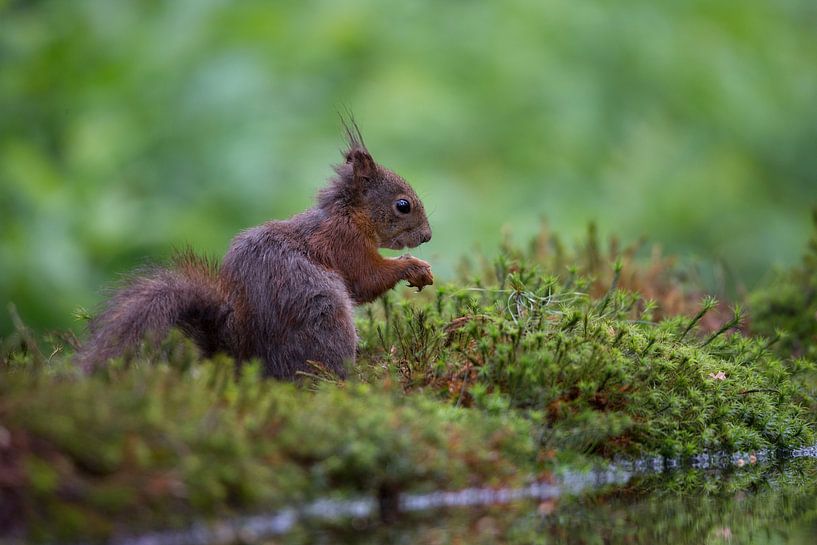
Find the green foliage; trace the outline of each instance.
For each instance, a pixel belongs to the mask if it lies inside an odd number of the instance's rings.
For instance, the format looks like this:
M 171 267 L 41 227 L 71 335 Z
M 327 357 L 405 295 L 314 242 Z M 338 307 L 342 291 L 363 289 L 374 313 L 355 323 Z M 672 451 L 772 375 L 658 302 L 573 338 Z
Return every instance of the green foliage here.
M 790 447 L 813 441 L 812 419 L 804 408 L 813 401 L 802 385 L 814 365 L 804 360 L 782 359 L 770 350 L 765 339 L 748 338 L 734 331 L 741 322 L 740 309 L 713 330 L 700 330 L 700 323 L 717 304 L 712 298 L 705 299 L 695 317 L 675 316 L 654 324 L 646 315 L 654 310 L 637 295 L 616 289 L 620 265 L 607 292 L 595 299 L 581 290 L 591 284 L 578 277 L 560 278 L 544 274 L 530 261 L 518 261 L 506 252 L 497 259 L 497 270 L 509 271 L 497 285 L 477 281 L 478 289 L 451 285 L 438 288 L 434 299 L 384 303 L 382 322 L 372 314 L 360 327 L 366 359 L 372 360 L 374 373 L 389 368 L 408 391 L 424 391 L 458 406 L 470 406 L 489 414 L 516 411 L 526 415 L 536 427 L 540 448 L 609 455 L 619 453 L 682 456 L 716 448 L 730 451 Z
M 273 509 L 328 496 L 369 495 L 387 501 L 400 492 L 463 488 L 472 485 L 515 485 L 548 473 L 554 460 L 582 463 L 595 458 L 657 454 L 682 458 L 709 450 L 740 451 L 787 449 L 813 443 L 817 401 L 814 363 L 773 349 L 774 339 L 744 336 L 740 307 L 708 324 L 709 317 L 720 308 L 714 297 L 703 297 L 696 312 L 680 313 L 673 266 L 661 258 L 641 263 L 628 251 L 600 252 L 593 230 L 578 251 L 566 251 L 552 238 L 541 236 L 525 251 L 506 243 L 495 261 L 479 260 L 462 271 L 467 280 L 428 289 L 418 295 L 390 294 L 360 312 L 358 361 L 345 384 L 323 374 L 304 375 L 298 385 L 261 380 L 257 363 L 237 368 L 227 357 L 203 361 L 191 344 L 175 334 L 158 349 L 145 347 L 129 362 L 113 361 L 90 376 L 81 375 L 71 362 L 72 335 L 50 337 L 53 349 L 45 351 L 11 308 L 17 332 L 0 342 L 0 454 L 0 470 L 8 476 L 0 488 L 0 533 L 24 528 L 35 541 L 105 536 L 117 531 L 181 526 L 194 519 Z M 678 490 L 696 486 L 687 475 L 670 485 Z M 660 295 L 648 301 L 623 285 Z
M 780 273 L 769 285 L 755 291 L 749 298 L 749 303 L 752 313 L 751 330 L 774 340 L 774 346 L 781 353 L 807 357 L 813 360 L 817 359 L 817 208 L 813 214 L 814 230 L 801 265 Z
M 40 374 L 19 360 L 0 369 L 0 421 L 11 439 L 12 465 L 8 473 L 18 480 L 3 484 L 12 492 L 3 500 L 19 504 L 31 537 L 39 540 L 82 536 L 104 536 L 118 528 L 134 529 L 181 525 L 203 515 L 223 515 L 260 508 L 270 509 L 333 494 L 371 494 L 518 481 L 532 472 L 533 451 L 528 423 L 511 415 L 494 417 L 438 404 L 420 396 L 407 397 L 383 384 L 320 385 L 313 391 L 259 378 L 258 366 L 246 365 L 238 374 L 229 360 L 188 363 L 189 350 L 178 350 L 171 364 L 144 361 L 128 366 L 114 364 L 96 376 L 82 377 L 68 371 Z
M 436 236 L 420 257 L 434 257 L 435 270 L 450 277 L 464 247 L 492 247 L 499 226 L 506 224 L 525 237 L 543 214 L 571 237 L 580 233 L 588 219 L 597 219 L 602 233 L 614 231 L 631 240 L 646 234 L 671 250 L 722 257 L 740 278 L 756 278 L 773 261 L 793 261 L 806 235 L 802 219 L 817 198 L 815 135 L 817 128 L 817 42 L 814 38 L 815 8 L 813 0 L 698 0 L 682 2 L 627 1 L 511 0 L 499 3 L 384 2 L 369 0 L 295 2 L 170 0 L 40 0 L 4 0 L 0 9 L 0 304 L 13 300 L 33 327 L 69 327 L 72 309 L 96 303 L 100 286 L 145 260 L 169 256 L 172 247 L 191 244 L 196 250 L 222 256 L 231 236 L 247 226 L 300 212 L 326 176 L 340 144 L 336 111 L 348 105 L 355 111 L 375 156 L 407 177 L 426 201 Z M 0 311 L 0 336 L 12 331 L 10 320 Z

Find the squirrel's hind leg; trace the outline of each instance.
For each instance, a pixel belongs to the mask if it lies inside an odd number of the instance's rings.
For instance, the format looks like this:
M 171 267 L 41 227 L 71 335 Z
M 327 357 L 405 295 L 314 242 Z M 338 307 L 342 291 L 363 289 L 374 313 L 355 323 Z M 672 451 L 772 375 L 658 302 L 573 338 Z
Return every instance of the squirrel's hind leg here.
M 285 379 L 293 379 L 300 373 L 314 374 L 317 370 L 312 362 L 325 368 L 341 378 L 345 378 L 347 365 L 354 363 L 357 346 L 357 335 L 354 322 L 353 303 L 340 276 L 309 264 L 303 263 L 309 274 L 295 276 L 278 290 L 270 305 L 275 308 L 271 334 L 262 339 L 258 339 L 256 354 L 263 354 L 265 375 Z
M 281 379 L 294 379 L 299 372 L 315 374 L 316 368 L 307 361 L 315 361 L 341 377 L 345 376 L 346 365 L 355 359 L 357 337 L 354 325 L 353 303 L 341 276 L 315 263 L 271 227 L 267 226 L 247 231 L 235 239 L 222 265 L 222 282 L 230 288 L 230 306 L 232 312 L 228 319 L 231 352 L 240 360 L 259 358 L 264 362 L 264 375 Z
M 347 365 L 354 364 L 357 347 L 357 337 L 351 300 L 341 284 L 339 292 L 316 295 L 310 300 L 311 319 L 301 327 L 293 329 L 286 345 L 281 347 L 284 352 L 289 352 L 291 358 L 289 367 L 295 369 L 294 375 L 299 372 L 314 373 L 319 370 L 314 365 L 322 366 L 340 378 L 346 378 Z

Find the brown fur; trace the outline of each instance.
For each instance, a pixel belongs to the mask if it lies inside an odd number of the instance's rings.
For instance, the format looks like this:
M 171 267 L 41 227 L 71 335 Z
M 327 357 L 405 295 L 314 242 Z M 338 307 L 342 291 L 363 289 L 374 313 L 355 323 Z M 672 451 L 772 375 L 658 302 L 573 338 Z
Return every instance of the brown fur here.
M 382 258 L 377 248 L 414 247 L 431 239 L 431 231 L 421 202 L 406 180 L 375 162 L 365 146 L 356 124 L 345 124 L 348 147 L 343 153 L 345 162 L 335 168 L 336 176 L 318 193 L 317 206 L 285 221 L 271 221 L 238 234 L 233 240 L 221 266 L 185 251 L 176 257 L 170 268 L 151 268 L 136 272 L 109 300 L 102 312 L 91 322 L 89 337 L 77 357 L 87 370 L 115 356 L 125 355 L 146 337 L 154 342 L 164 339 L 171 327 L 178 327 L 196 342 L 206 356 L 222 351 L 240 360 L 260 358 L 267 375 L 285 379 L 309 368 L 308 360 L 320 362 L 343 377 L 346 364 L 354 361 L 357 340 L 353 319 L 353 305 L 372 301 L 403 280 L 419 289 L 434 282 L 429 264 L 408 255 L 393 259 Z M 400 212 L 395 203 L 402 198 L 412 205 L 409 213 Z

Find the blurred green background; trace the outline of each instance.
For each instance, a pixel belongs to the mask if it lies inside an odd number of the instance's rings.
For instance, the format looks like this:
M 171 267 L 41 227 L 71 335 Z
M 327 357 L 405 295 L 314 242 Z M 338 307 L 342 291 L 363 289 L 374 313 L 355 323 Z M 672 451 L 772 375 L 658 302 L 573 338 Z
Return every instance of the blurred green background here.
M 432 261 L 438 275 L 450 276 L 460 257 L 477 246 L 492 252 L 505 225 L 521 240 L 538 229 L 540 216 L 569 240 L 583 232 L 588 220 L 596 220 L 603 235 L 618 234 L 627 242 L 644 235 L 669 251 L 721 262 L 749 287 L 774 265 L 795 262 L 807 237 L 809 210 L 817 200 L 817 4 L 812 0 L 603 1 L 513 0 L 492 3 L 378 0 L 293 2 L 190 0 L 146 1 L 127 0 L 0 1 L 0 303 L 15 302 L 26 322 L 39 328 L 73 327 L 72 310 L 98 302 L 100 288 L 140 262 L 163 259 L 182 244 L 219 257 L 237 230 L 303 210 L 330 173 L 342 144 L 337 111 L 352 108 L 376 159 L 407 177 L 425 200 L 435 239 L 414 253 Z M 0 309 L 0 335 L 12 328 L 4 308 Z

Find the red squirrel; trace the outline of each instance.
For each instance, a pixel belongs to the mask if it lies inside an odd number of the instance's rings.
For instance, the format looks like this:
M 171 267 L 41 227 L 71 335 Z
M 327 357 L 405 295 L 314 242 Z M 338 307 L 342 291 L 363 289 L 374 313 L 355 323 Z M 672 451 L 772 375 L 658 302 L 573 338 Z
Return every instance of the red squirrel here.
M 77 354 L 79 362 L 87 371 L 111 358 L 125 355 L 144 339 L 160 341 L 176 326 L 197 344 L 206 358 L 222 351 L 242 362 L 256 357 L 263 362 L 265 376 L 291 380 L 299 371 L 309 371 L 309 361 L 319 362 L 343 378 L 346 365 L 355 361 L 357 339 L 352 306 L 375 300 L 402 280 L 419 290 L 434 282 L 429 263 L 406 254 L 397 258 L 382 258 L 377 248 L 413 248 L 430 240 L 432 233 L 420 199 L 405 179 L 374 161 L 354 120 L 344 124 L 348 145 L 343 154 L 344 162 L 334 167 L 336 175 L 318 192 L 316 206 L 286 220 L 268 222 L 237 234 L 220 265 L 186 251 L 176 256 L 169 267 L 154 267 L 135 273 L 108 301 L 101 312 L 89 324 L 89 337 Z

